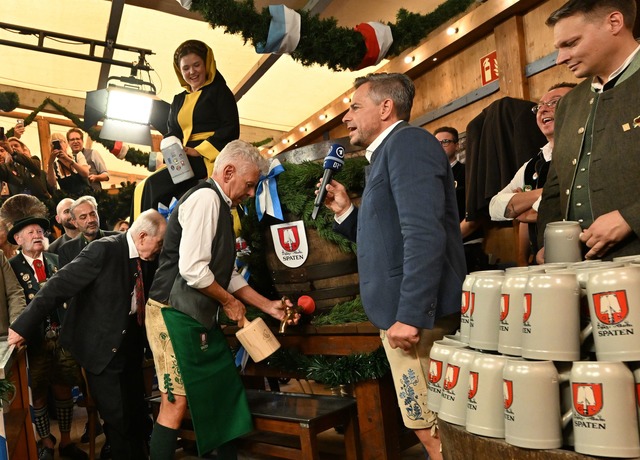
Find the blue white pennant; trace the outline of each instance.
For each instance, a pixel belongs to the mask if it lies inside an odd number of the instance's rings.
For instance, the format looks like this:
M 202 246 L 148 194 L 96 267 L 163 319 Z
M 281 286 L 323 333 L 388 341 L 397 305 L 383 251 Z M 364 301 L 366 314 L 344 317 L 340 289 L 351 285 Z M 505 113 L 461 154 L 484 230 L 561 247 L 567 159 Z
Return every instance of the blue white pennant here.
M 266 213 L 280 220 L 284 220 L 281 206 L 278 194 L 276 176 L 285 171 L 278 159 L 273 159 L 271 163 L 267 176 L 262 176 L 258 184 L 256 192 L 256 214 L 260 222 Z
M 280 54 L 293 52 L 296 48 L 300 40 L 301 21 L 301 17 L 299 13 L 283 5 L 269 5 L 269 11 L 272 18 L 270 24 L 266 43 L 259 43 L 255 46 L 256 52 L 262 54 L 275 53 Z

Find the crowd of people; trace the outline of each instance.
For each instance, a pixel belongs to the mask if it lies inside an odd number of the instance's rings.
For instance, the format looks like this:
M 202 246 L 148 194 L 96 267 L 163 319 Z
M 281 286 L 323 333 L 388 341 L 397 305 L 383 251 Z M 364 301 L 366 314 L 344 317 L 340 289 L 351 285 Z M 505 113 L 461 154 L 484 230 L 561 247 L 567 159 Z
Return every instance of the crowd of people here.
M 200 454 L 217 449 L 219 459 L 236 459 L 235 438 L 251 431 L 251 417 L 233 358 L 217 322 L 221 308 L 232 321 L 245 322 L 246 305 L 252 305 L 281 321 L 287 303 L 262 297 L 235 270 L 234 208 L 252 196 L 268 165 L 254 146 L 240 140 L 237 108 L 207 44 L 191 39 L 176 49 L 173 68 L 185 91 L 175 97 L 169 117 L 169 133 L 182 141 L 195 175 L 192 180 L 175 185 L 165 170 L 154 174 L 137 187 L 134 197 L 134 222 L 118 221 L 113 232 L 101 229 L 97 201 L 85 192 L 109 178 L 98 152 L 83 149 L 83 132 L 77 129 L 52 137 L 52 153 L 44 177 L 19 137 L 0 143 L 0 179 L 7 184 L 7 198 L 0 209 L 0 278 L 6 287 L 0 297 L 0 328 L 11 344 L 28 344 L 34 411 L 42 459 L 52 458 L 56 440 L 49 427 L 49 397 L 53 397 L 60 433 L 59 454 L 76 460 L 87 457 L 69 438 L 73 404 L 70 387 L 86 383 L 97 403 L 113 459 L 173 459 L 180 424 L 189 406 Z M 356 79 L 351 105 L 343 119 L 351 144 L 364 148 L 369 163 L 361 204 L 355 207 L 345 187 L 334 179 L 327 185 L 325 204 L 335 215 L 334 230 L 357 243 L 361 298 L 368 318 L 378 328 L 391 371 L 404 424 L 415 432 L 431 459 L 442 459 L 436 416 L 426 406 L 429 349 L 433 343 L 459 326 L 461 286 L 466 273 L 489 266 L 482 248 L 483 220 L 466 212 L 468 170 L 458 159 L 459 132 L 445 125 L 432 133 L 408 123 L 415 95 L 414 83 L 404 74 L 372 74 Z M 638 164 L 630 154 L 640 139 L 636 99 L 640 93 L 640 48 L 632 33 L 637 9 L 633 0 L 571 0 L 549 16 L 559 63 L 567 66 L 583 83 L 555 83 L 533 107 L 536 123 L 547 142 L 519 167 L 512 180 L 487 204 L 487 219 L 519 221 L 524 263 L 544 262 L 544 227 L 549 222 L 566 219 L 581 223 L 585 258 L 601 258 L 640 253 L 640 209 L 633 191 Z M 152 351 L 161 397 L 160 413 L 152 427 L 143 398 L 142 358 L 146 348 Z M 64 233 L 49 246 L 44 234 L 51 223 L 42 202 L 56 186 L 74 196 L 58 202 L 55 218 Z M 155 208 L 174 196 L 180 198 L 167 221 Z

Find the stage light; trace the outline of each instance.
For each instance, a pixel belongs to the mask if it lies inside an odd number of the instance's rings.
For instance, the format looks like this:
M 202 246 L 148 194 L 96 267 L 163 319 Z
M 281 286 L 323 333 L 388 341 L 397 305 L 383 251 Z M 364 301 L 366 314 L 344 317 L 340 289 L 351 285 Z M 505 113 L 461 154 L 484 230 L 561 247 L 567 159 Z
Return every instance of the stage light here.
M 327 115 L 326 114 L 322 114 L 320 115 L 319 116 L 319 120 L 323 121 L 327 119 Z
M 136 144 L 151 145 L 151 126 L 164 135 L 167 131 L 167 122 L 170 105 L 157 97 L 155 86 L 132 75 L 128 77 L 109 77 L 106 89 L 88 92 L 85 103 L 84 124 L 85 131 L 91 128 L 99 121 L 103 119 L 103 125 L 99 135 L 102 139 L 127 142 Z
M 404 58 L 404 62 L 407 64 L 411 64 L 410 63 L 414 62 L 415 58 L 414 56 L 407 56 Z
M 448 36 L 449 35 L 455 35 L 460 30 L 456 27 L 449 27 L 446 32 Z
M 150 94 L 130 90 L 125 88 L 112 87 L 108 89 L 108 99 L 106 113 L 106 118 L 142 124 L 148 124 L 153 104 L 153 100 Z
M 303 126 L 299 128 L 299 131 L 303 133 L 307 131 L 307 128 Z

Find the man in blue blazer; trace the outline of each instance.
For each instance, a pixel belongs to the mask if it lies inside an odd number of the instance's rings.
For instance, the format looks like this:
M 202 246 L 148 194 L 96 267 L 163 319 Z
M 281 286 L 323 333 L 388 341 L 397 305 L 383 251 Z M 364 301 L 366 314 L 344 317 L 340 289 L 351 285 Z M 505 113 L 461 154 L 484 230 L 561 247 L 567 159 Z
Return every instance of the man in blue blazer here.
M 426 406 L 429 351 L 433 342 L 456 329 L 459 324 L 461 287 L 466 271 L 453 178 L 446 155 L 435 137 L 423 129 L 408 125 L 415 90 L 412 81 L 403 74 L 371 74 L 357 79 L 351 105 L 343 120 L 347 127 L 351 144 L 366 148 L 366 156 L 371 163 L 359 210 L 353 206 L 343 185 L 334 180 L 328 185 L 325 203 L 336 215 L 335 230 L 358 243 L 358 261 L 361 295 L 366 314 L 374 325 L 381 329 L 381 337 L 390 365 L 405 426 L 414 430 L 432 459 L 441 459 L 440 441 L 431 434 L 437 418 Z

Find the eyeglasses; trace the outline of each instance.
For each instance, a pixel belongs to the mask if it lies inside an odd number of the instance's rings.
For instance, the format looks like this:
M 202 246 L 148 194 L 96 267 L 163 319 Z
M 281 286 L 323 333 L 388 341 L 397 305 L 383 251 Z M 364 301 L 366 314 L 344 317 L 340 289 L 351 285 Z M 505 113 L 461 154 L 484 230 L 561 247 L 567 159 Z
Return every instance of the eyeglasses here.
M 547 102 L 543 102 L 539 103 L 531 108 L 532 111 L 535 115 L 543 106 L 547 106 L 551 109 L 555 108 L 559 102 L 561 98 L 557 98 L 551 100 Z
M 452 143 L 455 143 L 456 141 L 449 139 L 445 139 L 438 141 L 442 144 L 441 145 L 445 146 Z

